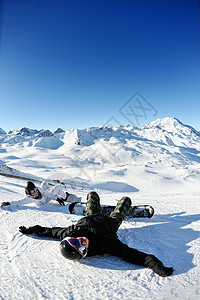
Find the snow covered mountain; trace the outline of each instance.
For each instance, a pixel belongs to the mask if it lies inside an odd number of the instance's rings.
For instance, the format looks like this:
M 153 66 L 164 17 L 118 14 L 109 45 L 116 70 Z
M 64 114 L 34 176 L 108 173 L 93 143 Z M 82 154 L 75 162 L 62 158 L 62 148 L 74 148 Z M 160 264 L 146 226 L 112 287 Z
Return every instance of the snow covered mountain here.
M 89 146 L 95 143 L 95 141 L 101 139 L 105 141 L 111 141 L 113 138 L 118 139 L 124 142 L 128 140 L 137 139 L 138 136 L 145 139 L 147 135 L 150 140 L 156 141 L 160 141 L 162 140 L 164 144 L 167 138 L 168 142 L 171 142 L 175 144 L 178 143 L 185 143 L 187 138 L 190 143 L 192 143 L 198 139 L 200 135 L 200 133 L 190 126 L 182 124 L 178 119 L 166 117 L 166 118 L 157 120 L 149 123 L 141 128 L 133 127 L 129 125 L 127 126 L 113 127 L 107 126 L 93 127 L 85 129 L 73 129 L 65 131 L 63 129 L 59 128 L 52 133 L 50 130 L 46 129 L 47 130 L 41 129 L 43 130 L 30 129 L 25 127 L 18 130 L 15 129 L 8 132 L 8 134 L 0 127 L 1 143 L 15 144 L 19 142 L 24 143 L 28 141 L 36 141 L 40 137 L 56 137 L 70 145 L 75 144 L 86 146 Z M 46 146 L 48 149 L 48 141 Z
M 143 192 L 149 191 L 154 184 L 154 193 L 158 188 L 158 192 L 165 192 L 169 188 L 177 190 L 183 185 L 183 189 L 189 189 L 194 181 L 199 180 L 200 144 L 200 136 L 198 131 L 191 127 L 182 123 L 176 119 L 167 117 L 149 123 L 141 128 L 129 126 L 111 127 L 107 126 L 95 127 L 83 129 L 73 129 L 65 131 L 59 128 L 54 132 L 47 130 L 34 130 L 27 128 L 23 128 L 19 130 L 13 130 L 6 134 L 4 133 L 0 135 L 0 162 L 13 169 L 39 177 L 70 182 L 74 182 L 74 177 L 76 182 L 94 187 L 103 187 L 110 190 L 110 186 L 116 187 L 120 191 L 128 191 L 132 190 L 129 186 L 137 185 L 137 189 Z M 115 178 L 115 184 L 109 184 L 110 179 L 113 175 Z M 118 182 L 121 178 L 122 173 L 124 182 L 120 185 Z M 161 185 L 155 186 L 155 182 L 161 182 Z M 139 171 L 140 179 L 137 175 Z M 102 174 L 104 182 L 102 182 Z M 177 173 L 179 176 L 177 180 Z
M 200 162 L 200 136 L 198 131 L 191 127 L 182 123 L 176 119 L 167 117 L 152 122 L 141 128 L 128 126 L 112 127 L 94 127 L 80 130 L 78 129 L 73 129 L 65 131 L 58 129 L 53 133 L 48 130 L 33 130 L 26 128 L 10 131 L 7 135 L 3 130 L 0 139 L 0 159 L 9 166 L 27 173 L 31 161 L 32 171 L 36 168 L 38 173 L 43 169 L 40 165 L 40 170 L 38 170 L 38 164 L 34 165 L 34 159 L 40 155 L 49 161 L 49 167 L 51 168 L 52 161 L 49 157 L 55 157 L 60 169 L 65 169 L 73 166 L 74 163 L 81 168 L 83 164 L 93 168 L 102 170 L 104 165 L 115 167 L 122 165 L 126 165 L 147 166 L 161 164 L 173 166 L 192 164 L 194 166 Z
M 29 226 L 37 224 L 49 227 L 58 226 L 68 226 L 77 222 L 81 216 L 68 214 L 67 206 L 60 206 L 56 203 L 50 203 L 40 208 L 32 207 L 4 208 L 0 209 L 0 259 L 1 263 L 0 276 L 0 298 L 5 299 L 141 299 L 165 299 L 196 300 L 200 298 L 200 220 L 200 208 L 199 204 L 200 192 L 200 136 L 198 131 L 174 118 L 166 118 L 149 123 L 141 128 L 128 126 L 112 127 L 96 127 L 79 130 L 75 129 L 64 131 L 59 128 L 53 132 L 46 130 L 34 130 L 27 128 L 7 132 L 0 128 L 0 201 L 16 201 L 24 198 L 24 184 L 29 177 L 38 183 L 45 178 L 51 183 L 62 182 L 66 190 L 79 196 L 85 201 L 87 193 L 91 190 L 98 191 L 102 204 L 116 204 L 116 200 L 125 195 L 129 196 L 134 204 L 150 204 L 155 208 L 155 216 L 151 219 L 130 219 L 123 222 L 118 232 L 120 240 L 132 247 L 155 255 L 168 266 L 173 266 L 175 270 L 174 275 L 168 278 L 161 278 L 150 270 L 127 263 L 116 257 L 109 256 L 86 258 L 82 263 L 68 261 L 59 253 L 59 242 L 37 237 L 33 238 L 22 235 L 17 231 L 20 225 Z
M 1 128 L 0 129 L 0 135 L 3 135 L 7 133 Z

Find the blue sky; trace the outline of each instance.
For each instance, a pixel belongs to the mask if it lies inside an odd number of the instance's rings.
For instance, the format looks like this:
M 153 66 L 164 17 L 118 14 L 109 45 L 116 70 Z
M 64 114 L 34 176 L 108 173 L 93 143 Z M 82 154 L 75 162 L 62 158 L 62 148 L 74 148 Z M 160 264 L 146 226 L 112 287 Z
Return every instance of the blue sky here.
M 191 125 L 200 131 L 200 61 L 199 57 L 200 49 L 200 3 L 196 0 L 142 0 L 138 1 L 130 0 L 73 0 L 1 0 L 0 45 L 0 127 L 7 131 L 11 129 L 24 127 L 55 130 L 58 126 L 64 129 L 73 128 L 82 128 L 107 124 L 125 124 L 129 123 L 141 126 L 153 120 L 167 116 L 179 118 L 183 123 Z

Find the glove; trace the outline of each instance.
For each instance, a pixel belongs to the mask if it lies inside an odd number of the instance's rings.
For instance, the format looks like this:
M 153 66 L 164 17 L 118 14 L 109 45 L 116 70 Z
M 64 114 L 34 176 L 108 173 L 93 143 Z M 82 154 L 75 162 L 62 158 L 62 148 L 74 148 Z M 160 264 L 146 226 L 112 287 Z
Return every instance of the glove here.
M 154 272 L 163 277 L 169 276 L 172 275 L 174 270 L 173 267 L 165 267 L 161 261 L 157 259 L 154 255 L 147 255 L 147 257 L 145 259 L 145 265 L 149 268 L 153 270 Z
M 1 207 L 9 206 L 10 204 L 10 202 L 2 202 Z
M 30 227 L 20 226 L 19 229 L 20 232 L 24 234 L 29 234 L 33 233 L 32 229 Z
M 31 234 L 35 233 L 35 234 L 39 235 L 39 234 L 41 230 L 41 226 L 37 225 L 29 227 L 21 226 L 19 227 L 19 231 L 24 234 Z
M 63 199 L 61 198 L 57 198 L 57 200 L 59 204 L 64 206 L 65 204 Z

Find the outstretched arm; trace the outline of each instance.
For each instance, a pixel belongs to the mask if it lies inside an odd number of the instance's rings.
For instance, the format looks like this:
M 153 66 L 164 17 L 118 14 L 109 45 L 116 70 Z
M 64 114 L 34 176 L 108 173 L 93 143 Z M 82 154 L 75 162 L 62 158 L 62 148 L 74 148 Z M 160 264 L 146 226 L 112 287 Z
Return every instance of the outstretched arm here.
M 35 226 L 28 227 L 22 226 L 19 227 L 19 231 L 24 234 L 36 234 L 37 236 L 41 236 L 48 237 L 61 240 L 67 236 L 70 236 L 72 231 L 73 231 L 74 225 L 72 225 L 68 227 L 62 228 L 64 227 L 53 227 L 51 228 L 47 227 L 43 227 L 39 225 L 35 225 Z
M 162 262 L 153 255 L 147 255 L 145 259 L 145 266 L 151 269 L 156 273 L 161 276 L 164 277 L 172 275 L 174 271 L 173 267 L 165 267 Z
M 116 256 L 120 257 L 126 261 L 134 264 L 147 267 L 151 269 L 156 273 L 161 276 L 164 277 L 172 275 L 173 271 L 174 271 L 172 267 L 165 267 L 162 262 L 153 255 L 150 255 L 146 253 L 137 250 L 129 247 L 129 246 L 123 243 L 118 239 L 113 239 L 111 243 L 111 253 Z
M 20 205 L 25 205 L 30 203 L 31 202 L 30 198 L 26 197 L 22 199 L 21 200 L 8 202 L 3 202 L 1 203 L 1 207 L 10 206 L 10 205 L 14 207 Z
M 23 206 L 29 204 L 27 205 L 32 204 L 34 204 L 32 203 L 36 204 L 37 207 L 39 207 L 44 204 L 45 204 L 45 202 L 43 198 L 39 199 L 35 199 L 31 197 L 26 197 L 24 198 L 16 201 L 6 202 L 2 202 L 1 207 L 10 206 L 14 208 L 17 208 L 19 206 Z

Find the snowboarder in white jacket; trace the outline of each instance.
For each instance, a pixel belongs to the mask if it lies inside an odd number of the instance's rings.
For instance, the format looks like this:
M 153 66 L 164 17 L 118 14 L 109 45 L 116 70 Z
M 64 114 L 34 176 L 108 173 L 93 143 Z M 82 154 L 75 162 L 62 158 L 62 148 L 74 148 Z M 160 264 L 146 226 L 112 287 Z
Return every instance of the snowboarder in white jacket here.
M 42 205 L 47 204 L 51 200 L 57 201 L 60 205 L 65 205 L 65 201 L 70 202 L 80 202 L 80 198 L 74 195 L 64 191 L 60 185 L 55 185 L 52 189 L 47 181 L 43 181 L 40 187 L 36 187 L 34 183 L 32 181 L 28 181 L 25 187 L 25 192 L 27 197 L 18 201 L 8 202 L 2 202 L 1 207 L 12 205 L 13 206 L 21 206 L 26 205 L 32 203 L 39 207 Z

